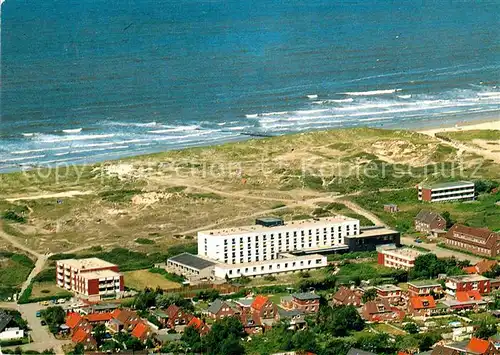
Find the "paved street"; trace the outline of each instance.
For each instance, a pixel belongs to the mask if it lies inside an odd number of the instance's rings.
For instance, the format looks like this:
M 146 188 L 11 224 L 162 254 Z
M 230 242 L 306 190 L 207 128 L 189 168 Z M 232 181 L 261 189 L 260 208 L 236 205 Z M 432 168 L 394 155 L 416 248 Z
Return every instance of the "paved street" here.
M 405 237 L 401 237 L 401 243 L 407 245 L 412 245 L 422 247 L 429 250 L 437 256 L 440 257 L 449 257 L 453 256 L 457 259 L 462 260 L 469 260 L 473 264 L 477 262 L 483 260 L 479 257 L 476 257 L 466 254 L 451 250 L 438 247 L 436 244 L 426 243 L 416 243 L 413 238 Z

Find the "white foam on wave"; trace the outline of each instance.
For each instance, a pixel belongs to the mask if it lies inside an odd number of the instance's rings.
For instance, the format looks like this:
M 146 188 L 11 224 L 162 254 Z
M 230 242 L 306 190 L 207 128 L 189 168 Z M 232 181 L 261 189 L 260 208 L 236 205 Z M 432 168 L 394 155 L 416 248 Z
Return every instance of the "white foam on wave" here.
M 125 126 L 134 127 L 153 127 L 162 126 L 162 125 L 155 121 L 151 121 L 153 122 L 145 122 L 147 123 L 139 122 L 108 122 L 109 125 L 118 126 L 122 126 L 127 127 Z
M 309 94 L 311 95 L 307 95 L 305 96 L 309 99 L 317 99 L 318 97 L 318 95 L 316 94 Z
M 481 92 L 476 94 L 481 97 L 487 97 L 487 98 L 491 97 L 496 98 L 496 97 L 500 97 L 500 92 Z
M 370 96 L 381 95 L 392 94 L 401 91 L 401 89 L 389 89 L 385 90 L 377 90 L 361 92 L 347 92 L 343 93 L 343 94 L 351 96 Z
M 63 147 L 57 147 L 43 148 L 39 149 L 27 150 L 15 151 L 11 152 L 11 154 L 16 155 L 22 155 L 26 154 L 43 152 L 48 151 L 54 151 L 68 149 L 69 147 L 70 146 L 65 146 Z
M 173 127 L 166 129 L 158 130 L 148 131 L 148 133 L 155 134 L 163 134 L 176 132 L 180 132 L 191 131 L 199 130 L 202 128 L 198 125 L 190 125 L 188 126 L 179 126 Z
M 33 156 L 23 157 L 16 158 L 12 158 L 1 160 L 0 159 L 0 163 L 13 162 L 18 162 L 26 160 L 35 159 L 37 159 L 45 157 L 47 155 L 37 155 Z
M 408 99 L 412 98 L 412 95 L 410 94 L 406 95 L 398 95 L 398 98 L 404 99 Z
M 259 117 L 259 114 L 246 114 L 245 117 L 248 118 L 255 118 Z
M 62 132 L 68 134 L 72 134 L 81 133 L 82 129 L 83 128 L 79 128 L 75 129 L 63 129 Z
M 33 137 L 39 133 L 23 133 L 21 134 L 25 137 Z
M 322 104 L 339 103 L 350 103 L 354 101 L 354 99 L 352 98 L 348 98 L 344 99 L 332 99 L 320 101 L 316 101 L 312 103 L 314 104 Z
M 313 110 L 300 110 L 292 112 L 292 114 L 296 114 L 305 115 L 318 113 L 325 112 L 329 111 L 329 109 L 317 109 Z
M 370 118 L 360 119 L 357 121 L 364 122 L 381 121 L 393 119 L 394 117 L 390 116 L 392 117 L 378 117 Z
M 65 142 L 76 141 L 89 140 L 100 139 L 111 138 L 115 136 L 114 134 L 96 134 L 94 135 L 80 135 L 70 136 L 60 137 L 48 136 L 40 135 L 38 138 L 40 142 L 47 143 L 52 143 Z

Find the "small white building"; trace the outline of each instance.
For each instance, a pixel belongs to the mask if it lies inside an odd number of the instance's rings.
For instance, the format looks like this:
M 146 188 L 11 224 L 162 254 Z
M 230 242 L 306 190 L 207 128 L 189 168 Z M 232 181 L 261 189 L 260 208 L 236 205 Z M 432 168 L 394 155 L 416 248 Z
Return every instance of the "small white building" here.
M 383 247 L 378 249 L 378 264 L 388 267 L 392 268 L 409 270 L 414 267 L 415 260 L 418 256 L 426 254 L 422 252 L 415 249 L 407 248 L 398 248 L 394 247 Z
M 1 332 L 0 333 L 0 340 L 7 340 L 22 339 L 24 336 L 24 330 L 21 329 L 17 327 L 13 327 L 11 328 L 6 328 Z

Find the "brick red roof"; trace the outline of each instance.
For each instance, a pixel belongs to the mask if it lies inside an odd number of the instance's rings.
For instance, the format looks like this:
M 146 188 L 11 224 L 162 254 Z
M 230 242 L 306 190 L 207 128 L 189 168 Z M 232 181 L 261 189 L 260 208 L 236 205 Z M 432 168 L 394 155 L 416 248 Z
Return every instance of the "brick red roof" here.
M 430 296 L 421 296 L 411 297 L 410 300 L 411 305 L 413 309 L 417 310 L 422 309 L 427 309 L 434 308 L 437 306 L 433 297 L 429 295 Z
M 268 297 L 262 295 L 258 295 L 253 302 L 251 306 L 254 309 L 260 311 L 262 308 L 268 301 L 269 300 Z
M 352 290 L 346 287 L 343 286 L 339 288 L 339 290 L 334 294 L 333 298 L 337 301 L 345 305 L 352 304 L 361 304 L 362 297 L 361 297 L 360 293 Z
M 480 293 L 476 290 L 472 290 L 470 291 L 457 291 L 456 294 L 456 299 L 461 302 L 464 302 L 472 300 L 478 301 L 482 299 Z
M 482 274 L 493 269 L 498 263 L 496 260 L 482 260 L 474 265 L 474 266 L 467 267 L 463 269 L 466 273 L 471 274 L 476 274 L 474 273 Z
M 198 329 L 203 326 L 203 324 L 202 320 L 197 317 L 193 317 L 189 322 L 187 326 L 191 326 L 197 329 Z
M 483 248 L 491 249 L 495 247 L 500 234 L 493 232 L 486 228 L 475 228 L 462 225 L 458 224 L 454 224 L 449 230 L 445 238 L 462 242 Z M 485 241 L 485 244 L 477 242 L 470 240 L 465 240 L 461 238 L 455 237 L 455 233 L 482 239 Z
M 81 322 L 82 318 L 80 314 L 76 313 L 69 313 L 67 316 L 66 321 L 66 325 L 72 329 L 73 329 Z
M 72 337 L 72 341 L 76 343 L 80 343 L 85 341 L 89 335 L 89 333 L 87 333 L 85 329 L 81 328 L 78 328 Z
M 472 352 L 475 353 L 481 354 L 485 354 L 490 344 L 489 341 L 480 339 L 478 338 L 472 338 L 467 346 L 467 349 Z
M 104 322 L 108 321 L 112 319 L 112 313 L 91 313 L 86 316 L 86 319 L 90 322 Z
M 137 337 L 135 338 L 143 339 L 147 334 L 149 330 L 149 327 L 145 324 L 143 322 L 139 322 L 135 327 L 132 332 L 132 336 Z
M 116 309 L 112 312 L 111 313 L 111 317 L 115 319 L 117 319 L 117 318 L 121 312 L 121 309 Z

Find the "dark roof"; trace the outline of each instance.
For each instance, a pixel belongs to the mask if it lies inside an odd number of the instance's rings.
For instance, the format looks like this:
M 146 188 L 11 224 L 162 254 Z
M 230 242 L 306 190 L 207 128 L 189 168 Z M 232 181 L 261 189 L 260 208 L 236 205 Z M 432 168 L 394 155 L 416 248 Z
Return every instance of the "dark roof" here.
M 320 299 L 320 296 L 317 295 L 312 293 L 295 293 L 291 296 L 300 300 L 313 300 Z
M 2 332 L 7 326 L 11 321 L 13 318 L 12 316 L 3 311 L 0 311 L 0 332 Z
M 192 268 L 200 270 L 211 266 L 215 265 L 215 263 L 199 257 L 195 255 L 188 253 L 183 253 L 168 259 L 170 261 L 174 261 L 181 264 L 188 266 Z
M 421 210 L 417 215 L 415 219 L 419 221 L 421 221 L 427 224 L 430 224 L 437 219 L 442 219 L 444 218 L 437 213 L 432 211 L 425 210 Z
M 219 312 L 222 307 L 224 303 L 221 299 L 217 299 L 212 302 L 212 303 L 208 308 L 207 310 L 209 313 L 216 314 Z
M 286 310 L 280 307 L 278 307 L 278 312 L 281 319 L 290 319 L 293 317 L 298 316 L 303 314 L 303 312 L 299 310 L 295 309 L 290 310 Z
M 348 351 L 347 355 L 377 355 L 377 354 L 370 352 L 362 350 L 356 348 L 352 348 Z

